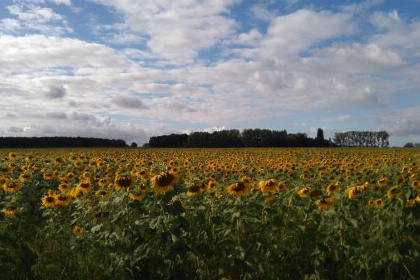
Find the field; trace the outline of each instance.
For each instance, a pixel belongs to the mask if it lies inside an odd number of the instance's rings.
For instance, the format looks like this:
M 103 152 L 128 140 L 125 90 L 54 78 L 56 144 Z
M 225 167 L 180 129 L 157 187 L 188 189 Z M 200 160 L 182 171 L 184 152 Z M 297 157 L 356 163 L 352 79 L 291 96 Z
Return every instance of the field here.
M 420 279 L 420 149 L 344 149 L 76 149 L 0 150 L 0 279 Z

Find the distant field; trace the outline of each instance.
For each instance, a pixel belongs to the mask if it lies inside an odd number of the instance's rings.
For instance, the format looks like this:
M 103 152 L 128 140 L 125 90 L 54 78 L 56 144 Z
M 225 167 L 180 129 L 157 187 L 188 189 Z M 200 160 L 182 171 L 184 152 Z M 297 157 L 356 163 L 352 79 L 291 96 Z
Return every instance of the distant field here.
M 0 150 L 0 279 L 420 279 L 420 149 L 368 149 L 346 148 L 244 149 L 64 149 Z

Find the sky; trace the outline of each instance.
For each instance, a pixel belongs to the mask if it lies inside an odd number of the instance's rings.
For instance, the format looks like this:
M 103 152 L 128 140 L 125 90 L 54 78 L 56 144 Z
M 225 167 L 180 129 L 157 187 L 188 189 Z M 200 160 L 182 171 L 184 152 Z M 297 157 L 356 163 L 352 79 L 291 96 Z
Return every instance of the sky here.
M 0 136 L 75 136 L 120 139 L 142 145 L 152 136 L 174 133 L 231 129 L 263 128 L 275 130 L 286 129 L 288 133 L 303 132 L 314 138 L 318 128 L 323 128 L 326 139 L 338 132 L 353 130 L 389 131 L 391 146 L 402 146 L 408 142 L 420 142 L 420 0 L 313 1 L 299 0 L 40 0 L 0 0 Z

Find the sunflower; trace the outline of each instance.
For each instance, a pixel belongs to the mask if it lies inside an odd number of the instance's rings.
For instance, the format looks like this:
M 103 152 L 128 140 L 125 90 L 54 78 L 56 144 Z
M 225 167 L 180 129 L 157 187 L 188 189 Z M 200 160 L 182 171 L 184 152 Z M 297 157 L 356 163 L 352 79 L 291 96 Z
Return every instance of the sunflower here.
M 14 206 L 11 206 L 7 207 L 1 210 L 2 213 L 6 216 L 11 216 L 19 212 L 19 208 L 18 208 Z
M 43 174 L 43 178 L 44 180 L 49 181 L 53 179 L 53 174 L 50 172 L 44 172 Z
M 59 186 L 58 185 L 58 189 L 62 192 L 67 192 L 69 189 L 69 185 L 65 182 L 61 182 Z
M 17 156 L 15 153 L 11 152 L 8 154 L 9 161 L 10 160 L 15 160 Z
M 260 192 L 273 194 L 276 193 L 278 190 L 278 184 L 279 184 L 277 180 L 273 178 L 274 179 L 270 179 L 262 181 L 259 184 L 259 189 L 262 191 Z
M 375 203 L 376 207 L 380 209 L 384 207 L 384 201 L 383 203 L 382 199 L 378 199 L 374 201 L 376 202 Z
M 8 181 L 4 183 L 3 186 L 4 191 L 8 193 L 14 193 L 18 191 L 20 187 L 21 186 L 19 182 L 12 181 Z
M 340 192 L 340 186 L 339 188 L 338 184 L 330 184 L 326 187 L 325 191 L 329 197 L 330 196 L 332 195 L 332 194 Z
M 397 194 L 397 191 L 401 188 L 399 187 L 401 186 L 397 185 L 392 187 L 387 191 L 387 195 L 388 199 L 392 199 L 397 197 L 396 192 Z
M 415 199 L 408 199 L 407 201 L 407 205 L 410 207 L 412 207 L 416 205 L 417 203 Z
M 121 189 L 125 189 L 134 185 L 135 184 L 135 180 L 129 175 L 117 174 L 114 182 L 114 186 L 117 188 Z
M 307 197 L 309 193 L 312 188 L 313 187 L 308 186 L 306 187 L 305 187 L 299 190 L 297 193 L 301 198 L 303 198 Z
M 308 180 L 309 179 L 309 175 L 305 173 L 304 173 L 300 175 L 300 179 L 303 180 Z
M 95 192 L 95 195 L 99 197 L 103 197 L 107 195 L 108 193 L 107 191 L 103 190 L 99 190 Z
M 84 192 L 85 193 L 89 193 L 92 189 L 92 184 L 90 182 L 86 181 L 82 182 L 81 182 L 76 186 L 76 190 L 80 190 Z
M 357 187 L 359 186 L 353 186 L 348 188 L 348 198 L 351 199 L 355 199 L 357 195 L 361 193 L 361 190 Z
M 55 206 L 58 207 L 63 207 L 67 206 L 71 203 L 72 199 L 72 197 L 68 194 L 57 194 L 54 196 L 55 200 Z
M 29 172 L 25 172 L 20 175 L 18 180 L 21 182 L 26 182 L 30 180 L 32 176 Z
M 42 199 L 42 205 L 47 208 L 52 208 L 56 207 L 56 199 L 54 195 L 49 194 L 45 196 Z
M 90 175 L 91 176 L 89 171 L 85 170 L 82 174 L 81 176 L 82 180 L 86 181 L 90 179 Z
M 144 180 L 149 180 L 150 178 L 149 171 L 146 169 L 141 169 L 140 171 L 136 172 L 136 176 L 137 176 Z
M 177 178 L 172 172 L 168 171 L 169 172 L 163 172 L 159 174 L 152 177 L 151 180 L 152 185 L 154 189 L 155 194 L 158 195 L 162 195 L 169 191 L 173 189 L 176 182 Z
M 240 182 L 235 183 L 230 185 L 227 189 L 227 190 L 230 195 L 240 197 L 246 195 L 246 194 L 248 191 L 247 187 L 244 183 L 240 181 Z
M 383 187 L 388 182 L 388 178 L 386 176 L 382 177 L 382 178 L 378 180 L 377 185 L 379 187 Z
M 281 190 L 285 189 L 287 186 L 285 182 L 279 182 L 278 185 L 278 189 Z
M 372 207 L 376 207 L 376 201 L 374 199 L 370 199 L 368 202 L 368 206 Z
M 212 180 L 210 181 L 209 181 L 207 185 L 207 189 L 214 189 L 218 187 L 219 185 L 216 181 Z
M 73 162 L 74 167 L 78 168 L 82 166 L 83 164 L 83 162 L 79 160 Z
M 10 162 L 8 165 L 8 167 L 14 169 L 12 168 L 17 168 L 18 166 L 18 164 L 14 162 Z
M 0 184 L 2 185 L 8 182 L 9 181 L 9 177 L 5 175 L 4 175 L 0 177 Z
M 147 196 L 147 192 L 146 191 L 142 191 L 142 190 L 135 192 L 137 191 L 132 190 L 132 188 L 128 188 L 128 192 L 129 196 L 132 200 L 142 200 Z
M 323 198 L 319 200 L 316 201 L 316 206 L 318 210 L 327 210 L 331 208 L 334 204 L 336 200 L 337 199 L 333 198 L 329 197 L 331 198 Z
M 241 177 L 240 181 L 244 184 L 247 190 L 249 190 L 253 188 L 255 184 L 254 180 L 251 178 L 247 176 L 242 176 L 244 177 Z
M 420 180 L 414 180 L 413 179 L 412 184 L 413 189 L 418 190 L 420 191 Z
M 31 163 L 30 168 L 35 171 L 38 171 L 42 169 L 41 165 L 37 163 Z
M 84 231 L 78 226 L 74 226 L 72 232 L 73 230 L 73 234 L 76 236 L 80 236 L 83 235 Z
M 54 164 L 57 166 L 61 166 L 64 162 L 64 160 L 62 158 L 58 157 L 56 159 L 55 157 Z
M 195 184 L 189 187 L 188 188 L 187 192 L 187 196 L 191 197 L 201 192 L 202 189 L 200 185 Z

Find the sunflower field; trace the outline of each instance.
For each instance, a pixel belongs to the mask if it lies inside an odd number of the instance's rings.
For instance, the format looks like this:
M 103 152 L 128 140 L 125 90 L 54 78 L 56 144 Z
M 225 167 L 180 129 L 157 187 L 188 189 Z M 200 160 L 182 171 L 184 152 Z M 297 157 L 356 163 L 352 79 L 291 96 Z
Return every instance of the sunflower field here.
M 363 148 L 298 148 L 294 149 L 240 148 L 236 149 L 45 149 L 0 151 L 0 279 L 420 279 L 420 149 Z

